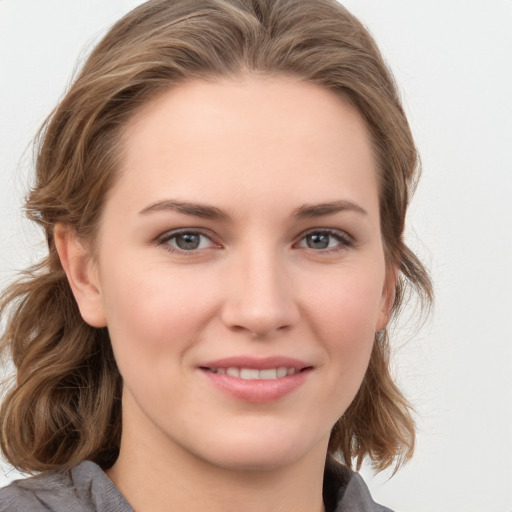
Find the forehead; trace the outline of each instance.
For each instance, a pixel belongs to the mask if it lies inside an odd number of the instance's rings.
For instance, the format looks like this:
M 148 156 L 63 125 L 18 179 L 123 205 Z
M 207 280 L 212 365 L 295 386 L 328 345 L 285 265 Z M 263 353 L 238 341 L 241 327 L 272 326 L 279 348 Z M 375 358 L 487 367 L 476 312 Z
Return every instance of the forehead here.
M 310 202 L 338 199 L 340 193 L 357 196 L 370 190 L 376 197 L 376 168 L 369 135 L 363 120 L 356 110 L 339 95 L 323 87 L 286 76 L 244 76 L 236 78 L 209 81 L 197 80 L 188 82 L 167 91 L 141 108 L 124 130 L 120 186 L 153 200 L 159 195 L 188 196 L 193 192 L 198 200 L 231 198 L 235 189 L 240 195 L 248 189 L 258 192 L 262 205 L 265 196 L 280 191 L 288 197 L 308 196 Z

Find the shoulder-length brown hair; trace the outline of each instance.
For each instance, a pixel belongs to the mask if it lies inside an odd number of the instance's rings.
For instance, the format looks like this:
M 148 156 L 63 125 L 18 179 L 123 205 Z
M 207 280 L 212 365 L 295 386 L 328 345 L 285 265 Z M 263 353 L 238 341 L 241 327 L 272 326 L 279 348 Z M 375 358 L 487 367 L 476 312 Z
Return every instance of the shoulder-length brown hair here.
M 80 236 L 93 241 L 106 194 L 117 178 L 121 130 L 140 107 L 161 92 L 190 79 L 219 77 L 247 73 L 291 75 L 323 86 L 346 98 L 366 121 L 379 165 L 381 226 L 387 262 L 401 269 L 392 312 L 398 312 L 407 285 L 416 291 L 427 306 L 432 296 L 430 280 L 423 266 L 402 241 L 406 209 L 420 170 L 416 150 L 394 81 L 369 33 L 347 10 L 333 0 L 149 0 L 118 21 L 91 54 L 69 91 L 42 127 L 37 140 L 36 182 L 26 202 L 27 215 L 45 230 L 50 254 L 7 290 L 0 304 L 6 327 L 1 339 L 0 349 L 11 356 L 16 369 L 15 382 L 6 393 L 1 410 L 1 447 L 7 459 L 17 468 L 30 472 L 70 467 L 87 458 L 109 468 L 117 458 L 121 433 L 121 378 L 114 359 L 107 330 L 90 327 L 82 320 L 58 257 L 52 235 L 57 221 L 71 226 Z M 414 445 L 414 426 L 409 405 L 390 375 L 388 334 L 383 331 L 377 333 L 367 374 L 354 401 L 332 430 L 329 453 L 340 454 L 349 466 L 355 458 L 358 465 L 368 455 L 378 470 L 410 458 Z

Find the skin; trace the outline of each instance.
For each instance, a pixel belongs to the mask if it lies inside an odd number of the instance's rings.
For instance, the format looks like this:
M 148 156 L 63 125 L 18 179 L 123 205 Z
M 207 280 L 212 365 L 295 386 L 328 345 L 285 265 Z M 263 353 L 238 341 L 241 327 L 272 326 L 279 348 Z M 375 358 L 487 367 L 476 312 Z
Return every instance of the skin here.
M 108 474 L 136 510 L 322 511 L 322 472 L 331 428 L 351 403 L 364 377 L 376 332 L 386 326 L 393 297 L 394 272 L 387 272 L 380 230 L 377 171 L 367 128 L 358 113 L 337 95 L 321 87 L 284 76 L 259 77 L 246 75 L 233 79 L 189 82 L 169 91 L 144 106 L 125 128 L 121 177 L 108 195 L 94 253 L 65 226 L 56 226 L 56 245 L 84 319 L 93 326 L 108 326 L 118 366 L 123 377 L 123 431 L 120 457 Z M 206 361 L 239 355 L 259 358 L 276 355 L 297 358 L 311 366 L 302 384 L 290 393 L 270 402 L 255 403 L 230 396 L 213 385 L 200 367 Z M 194 202 L 220 210 L 219 218 L 207 218 L 165 201 Z M 201 234 L 197 250 L 179 249 L 186 239 L 173 237 L 178 228 Z M 335 211 L 305 212 L 304 207 L 335 202 Z

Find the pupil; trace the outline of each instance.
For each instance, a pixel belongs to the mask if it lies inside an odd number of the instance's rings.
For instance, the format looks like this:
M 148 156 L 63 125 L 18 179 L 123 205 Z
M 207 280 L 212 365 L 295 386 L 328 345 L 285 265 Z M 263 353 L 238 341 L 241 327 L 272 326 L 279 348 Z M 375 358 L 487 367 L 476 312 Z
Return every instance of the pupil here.
M 185 234 L 181 235 L 176 238 L 176 244 L 180 249 L 187 250 L 192 250 L 196 249 L 199 245 L 200 239 L 200 235 L 196 234 L 188 233 L 190 234 Z
M 316 249 L 324 249 L 328 247 L 329 243 L 329 235 L 323 234 L 314 234 L 307 237 L 307 241 L 308 247 Z

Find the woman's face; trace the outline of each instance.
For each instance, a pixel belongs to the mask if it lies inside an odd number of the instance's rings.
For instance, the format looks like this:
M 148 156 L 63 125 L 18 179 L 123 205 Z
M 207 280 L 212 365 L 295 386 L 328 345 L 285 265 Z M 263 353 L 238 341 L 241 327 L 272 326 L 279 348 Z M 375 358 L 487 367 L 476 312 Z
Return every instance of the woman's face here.
M 124 381 L 123 410 L 123 436 L 154 454 L 178 453 L 219 467 L 240 469 L 273 468 L 292 463 L 309 454 L 325 454 L 331 428 L 353 400 L 367 368 L 375 332 L 385 326 L 394 286 L 393 278 L 387 278 L 379 221 L 377 173 L 368 134 L 360 115 L 338 96 L 321 87 L 290 78 L 245 76 L 235 80 L 193 81 L 169 91 L 143 108 L 124 132 L 125 151 L 119 181 L 108 195 L 98 237 L 98 254 L 90 273 L 97 309 L 84 315 L 92 324 L 108 326 L 117 363 Z

